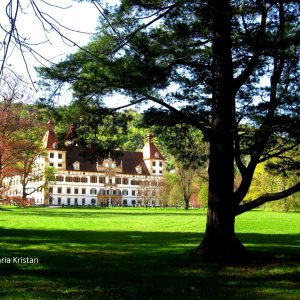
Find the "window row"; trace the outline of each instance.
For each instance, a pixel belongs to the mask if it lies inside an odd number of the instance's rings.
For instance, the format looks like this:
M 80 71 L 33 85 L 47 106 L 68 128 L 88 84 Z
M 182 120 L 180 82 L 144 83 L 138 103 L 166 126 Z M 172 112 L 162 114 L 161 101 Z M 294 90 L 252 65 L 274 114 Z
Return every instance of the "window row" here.
M 125 189 L 121 191 L 122 190 L 116 189 L 118 190 L 106 189 L 100 189 L 97 193 L 97 189 L 93 188 L 89 189 L 83 188 L 75 188 L 67 187 L 64 192 L 67 194 L 79 194 L 84 195 L 88 193 L 92 195 L 98 195 L 96 194 L 103 195 L 129 195 L 129 191 Z M 63 189 L 62 187 L 52 188 L 54 187 L 49 187 L 49 193 L 52 194 L 56 192 L 58 194 L 63 194 Z M 132 196 L 134 196 L 138 194 L 140 194 L 136 192 L 138 191 L 132 190 L 131 193 Z
M 55 178 L 57 182 L 66 182 L 87 183 L 89 178 L 89 183 L 102 183 L 102 184 L 106 183 L 105 179 L 107 179 L 103 176 L 88 176 L 90 177 L 85 176 L 79 177 L 81 176 L 67 176 L 57 175 Z M 119 184 L 128 185 L 129 183 L 130 182 L 130 185 L 138 185 L 149 186 L 147 185 L 156 186 L 160 184 L 156 181 L 152 180 L 153 181 L 143 180 L 144 181 L 134 179 L 130 181 L 129 180 L 128 178 L 120 178 L 116 177 L 114 181 L 112 178 L 109 178 L 107 183 L 110 184 Z
M 63 199 L 60 197 L 57 198 L 51 197 L 49 199 L 49 205 L 84 205 L 97 205 L 101 206 L 105 205 L 103 202 L 97 204 L 97 199 L 93 198 L 92 199 L 80 198 L 71 198 Z M 110 204 L 110 205 L 137 206 L 151 205 L 155 205 L 155 201 L 145 201 L 145 202 L 141 200 L 136 201 L 135 199 L 124 199 L 119 203 L 114 203 L 108 202 L 106 205 Z
M 163 167 L 163 165 L 162 161 L 153 161 L 152 164 L 153 167 L 157 166 L 162 167 Z
M 54 154 L 57 154 L 57 158 L 60 159 L 62 159 L 62 153 L 58 153 L 50 152 L 49 154 L 49 158 L 53 158 L 51 159 L 55 158 L 56 155 Z

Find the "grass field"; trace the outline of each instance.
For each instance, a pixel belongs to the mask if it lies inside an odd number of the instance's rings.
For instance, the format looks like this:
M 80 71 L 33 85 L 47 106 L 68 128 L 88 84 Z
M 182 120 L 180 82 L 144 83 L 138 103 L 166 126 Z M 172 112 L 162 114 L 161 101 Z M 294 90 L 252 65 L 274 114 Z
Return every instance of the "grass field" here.
M 193 210 L 125 208 L 88 209 L 62 208 L 7 208 L 11 210 L 0 211 L 0 275 L 0 299 L 149 299 L 300 299 L 300 213 L 275 213 L 260 211 L 249 212 L 238 217 L 236 221 L 236 230 L 239 237 L 248 248 L 261 254 L 262 259 L 254 260 L 249 264 L 227 265 L 213 262 L 207 263 L 189 254 L 198 246 L 205 230 L 205 211 Z M 17 263 L 14 258 L 34 258 L 36 263 Z

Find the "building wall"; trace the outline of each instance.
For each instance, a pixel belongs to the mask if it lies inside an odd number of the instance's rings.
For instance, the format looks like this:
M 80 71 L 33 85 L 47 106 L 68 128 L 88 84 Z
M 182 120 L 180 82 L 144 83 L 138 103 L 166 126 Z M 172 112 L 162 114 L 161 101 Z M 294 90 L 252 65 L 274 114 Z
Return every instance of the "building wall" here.
M 114 177 L 107 177 L 104 173 L 94 172 L 74 172 L 63 171 L 56 173 L 56 181 L 49 183 L 49 193 L 50 205 L 71 205 L 116 206 L 123 206 L 152 205 L 159 205 L 154 195 L 163 183 L 163 178 L 155 176 L 143 176 L 119 174 Z M 147 189 L 147 194 L 150 194 L 147 199 L 143 196 L 145 193 L 145 189 Z
M 149 205 L 159 205 L 158 200 L 156 196 L 164 181 L 165 165 L 165 161 L 155 146 L 152 142 L 152 135 L 148 135 L 148 140 L 142 151 L 142 160 L 145 164 L 147 168 L 147 172 L 143 171 L 140 165 L 129 164 L 138 172 L 134 174 L 123 173 L 122 165 L 117 166 L 116 162 L 109 158 L 104 160 L 102 165 L 98 164 L 98 159 L 95 163 L 94 171 L 84 171 L 80 170 L 80 162 L 76 161 L 72 162 L 71 170 L 67 170 L 67 151 L 58 149 L 53 124 L 49 124 L 50 128 L 43 139 L 46 153 L 44 157 L 38 157 L 36 161 L 36 166 L 33 172 L 37 171 L 43 174 L 47 167 L 53 167 L 55 170 L 55 181 L 46 183 L 46 179 L 42 174 L 39 180 L 32 181 L 27 185 L 27 189 L 31 191 L 38 189 L 27 197 L 34 197 L 36 205 L 83 205 L 104 206 L 119 205 L 126 206 Z M 7 193 L 8 196 L 22 196 L 22 187 L 19 176 L 15 176 L 10 178 L 6 178 L 5 182 L 9 189 Z M 88 170 L 93 170 L 93 168 L 88 168 Z M 141 153 L 138 153 L 140 158 Z

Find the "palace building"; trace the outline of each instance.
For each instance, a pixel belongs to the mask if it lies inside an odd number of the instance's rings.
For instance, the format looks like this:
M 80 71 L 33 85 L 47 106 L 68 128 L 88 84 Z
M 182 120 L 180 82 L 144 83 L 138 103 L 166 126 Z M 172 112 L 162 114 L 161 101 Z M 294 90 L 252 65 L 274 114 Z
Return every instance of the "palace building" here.
M 45 149 L 45 155 L 36 159 L 36 166 L 34 172 L 40 172 L 40 174 L 44 174 L 47 167 L 53 167 L 54 171 L 55 177 L 52 181 L 46 182 L 46 176 L 40 176 L 40 178 L 29 183 L 26 187 L 29 190 L 35 191 L 27 197 L 34 198 L 35 205 L 82 206 L 144 206 L 160 205 L 160 196 L 162 188 L 164 184 L 165 166 L 165 159 L 153 142 L 153 135 L 148 133 L 146 142 L 141 152 L 115 150 L 110 152 L 106 157 L 90 149 L 84 149 L 77 144 L 78 137 L 74 125 L 70 126 L 68 133 L 66 137 L 64 146 L 60 147 L 56 136 L 53 122 L 49 121 L 47 131 L 43 138 L 43 142 Z M 20 196 L 22 189 L 18 175 L 13 178 L 7 178 L 6 185 L 9 186 L 8 192 L 8 196 Z

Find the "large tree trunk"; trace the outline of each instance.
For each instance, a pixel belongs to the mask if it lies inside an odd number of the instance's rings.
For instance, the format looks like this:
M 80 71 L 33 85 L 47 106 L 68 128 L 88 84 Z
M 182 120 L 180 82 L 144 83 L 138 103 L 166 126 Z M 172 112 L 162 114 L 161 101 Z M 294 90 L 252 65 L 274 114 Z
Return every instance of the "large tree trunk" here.
M 210 5 L 214 36 L 213 37 L 213 83 L 214 81 L 212 100 L 212 133 L 210 139 L 209 187 L 208 204 L 206 231 L 203 239 L 197 250 L 197 254 L 205 254 L 213 256 L 227 256 L 236 255 L 243 252 L 244 248 L 240 241 L 236 238 L 234 225 L 235 219 L 233 198 L 234 186 L 234 150 L 233 137 L 235 130 L 235 96 L 233 90 L 233 74 L 231 52 L 231 14 L 229 1 L 225 0 L 211 0 Z

